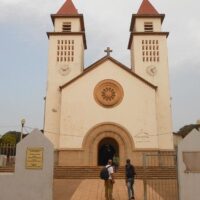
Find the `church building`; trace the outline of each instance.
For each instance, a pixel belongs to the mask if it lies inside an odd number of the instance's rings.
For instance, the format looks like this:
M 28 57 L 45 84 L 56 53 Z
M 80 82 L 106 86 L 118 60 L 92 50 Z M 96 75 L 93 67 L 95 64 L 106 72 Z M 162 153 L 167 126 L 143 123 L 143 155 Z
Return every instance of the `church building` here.
M 47 33 L 49 40 L 48 69 L 47 91 L 45 106 L 44 134 L 48 137 L 53 144 L 56 150 L 58 165 L 63 166 L 96 166 L 106 164 L 107 160 L 115 155 L 119 156 L 120 165 L 124 165 L 127 158 L 131 159 L 135 165 L 140 165 L 143 152 L 164 152 L 173 150 L 172 121 L 170 98 L 169 80 L 168 57 L 167 38 L 170 33 L 162 31 L 162 25 L 165 15 L 158 12 L 148 0 L 143 0 L 137 14 L 133 14 L 130 25 L 130 37 L 128 45 L 128 49 L 130 53 L 131 66 L 126 66 L 111 56 L 111 49 L 107 48 L 105 56 L 89 66 L 84 67 L 84 52 L 87 48 L 87 44 L 85 30 L 83 14 L 80 14 L 71 0 L 67 0 L 56 14 L 51 14 L 54 30 Z

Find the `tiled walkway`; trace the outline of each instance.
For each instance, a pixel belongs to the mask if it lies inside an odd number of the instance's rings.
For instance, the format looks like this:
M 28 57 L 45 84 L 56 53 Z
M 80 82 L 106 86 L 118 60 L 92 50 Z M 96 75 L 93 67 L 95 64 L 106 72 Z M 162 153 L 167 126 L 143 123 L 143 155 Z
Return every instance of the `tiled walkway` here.
M 73 195 L 70 200 L 104 200 L 104 181 L 100 180 L 88 180 L 88 179 L 82 181 Z M 128 200 L 127 194 L 127 190 L 125 185 L 125 181 L 123 180 L 116 180 L 116 182 L 114 186 L 113 197 L 116 200 Z M 137 191 L 136 200 L 142 200 L 139 198 L 137 198 L 137 196 L 142 196 L 138 194 L 143 191 L 140 190 L 143 188 L 142 182 L 138 181 L 136 181 L 135 188 Z
M 90 179 L 82 180 L 74 179 L 76 180 L 68 179 L 55 179 L 54 182 L 54 200 L 105 200 L 104 195 L 104 181 L 97 179 Z M 172 179 L 173 180 L 149 180 L 147 188 L 147 195 L 149 200 L 178 200 L 177 193 L 176 184 L 176 180 Z M 127 193 L 127 189 L 125 185 L 125 181 L 119 178 L 114 185 L 113 198 L 116 200 L 128 200 Z M 135 193 L 135 200 L 144 200 L 143 181 L 137 179 L 134 185 Z

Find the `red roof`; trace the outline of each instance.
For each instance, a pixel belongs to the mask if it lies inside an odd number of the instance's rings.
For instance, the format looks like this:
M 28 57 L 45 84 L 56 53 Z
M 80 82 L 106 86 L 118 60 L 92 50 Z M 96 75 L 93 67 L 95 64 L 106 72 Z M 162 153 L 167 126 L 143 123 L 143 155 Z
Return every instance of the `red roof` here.
M 153 15 L 157 14 L 155 15 L 160 14 L 158 12 L 151 3 L 147 0 L 143 0 L 143 1 L 139 9 L 137 14 L 145 15 L 146 14 Z
M 74 15 L 78 14 L 78 11 L 74 5 L 72 1 L 73 0 L 66 0 L 66 1 L 57 13 L 59 15 Z

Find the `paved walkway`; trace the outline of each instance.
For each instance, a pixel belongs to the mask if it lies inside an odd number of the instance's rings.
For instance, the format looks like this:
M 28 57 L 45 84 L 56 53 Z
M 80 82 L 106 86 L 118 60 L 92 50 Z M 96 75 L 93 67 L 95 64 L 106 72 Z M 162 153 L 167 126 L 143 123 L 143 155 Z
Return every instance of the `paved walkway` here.
M 54 200 L 105 200 L 104 195 L 104 181 L 97 179 L 76 180 L 64 179 L 58 179 L 54 181 Z M 177 184 L 175 179 L 170 180 L 164 180 L 160 179 L 158 180 L 155 179 L 148 181 L 147 191 L 147 195 L 149 200 L 177 200 Z M 125 185 L 125 180 L 117 179 L 114 185 L 113 198 L 116 200 L 128 200 L 127 189 Z M 135 193 L 135 200 L 144 200 L 143 181 L 137 179 L 134 185 Z
M 54 200 L 105 200 L 104 195 L 104 181 L 103 181 L 99 179 L 87 179 L 85 180 L 75 180 L 74 182 L 72 179 L 70 183 L 68 179 L 68 183 L 63 182 L 61 182 L 65 180 L 56 180 L 54 184 L 56 192 L 54 190 Z M 116 200 L 128 200 L 127 193 L 127 191 L 124 180 L 116 180 L 116 182 L 114 186 L 113 197 Z M 134 187 L 137 192 L 136 195 L 136 199 L 139 200 L 144 200 L 142 199 L 141 199 L 143 187 L 143 185 L 142 181 L 138 180 L 137 180 Z M 65 187 L 61 186 L 61 185 L 65 184 Z

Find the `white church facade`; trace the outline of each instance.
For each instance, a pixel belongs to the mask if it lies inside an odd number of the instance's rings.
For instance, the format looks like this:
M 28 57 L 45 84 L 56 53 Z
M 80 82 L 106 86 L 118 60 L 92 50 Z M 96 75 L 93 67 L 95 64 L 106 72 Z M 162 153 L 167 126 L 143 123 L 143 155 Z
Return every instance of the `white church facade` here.
M 130 52 L 131 66 L 128 67 L 118 61 L 111 56 L 109 48 L 107 50 L 107 55 L 86 68 L 84 66 L 84 52 L 87 48 L 83 15 L 79 13 L 71 0 L 67 0 L 56 14 L 51 15 L 54 27 L 54 32 L 48 32 L 49 44 L 48 77 L 45 111 L 44 134 L 50 139 L 57 151 L 58 161 L 58 165 L 66 165 L 89 166 L 104 165 L 108 158 L 112 158 L 114 154 L 119 155 L 121 165 L 124 165 L 127 158 L 132 159 L 135 164 L 139 164 L 143 152 L 173 151 L 172 121 L 170 99 L 167 39 L 169 32 L 162 32 L 162 25 L 165 15 L 159 13 L 148 0 L 143 0 L 137 14 L 132 15 L 130 30 L 130 38 L 128 46 Z

